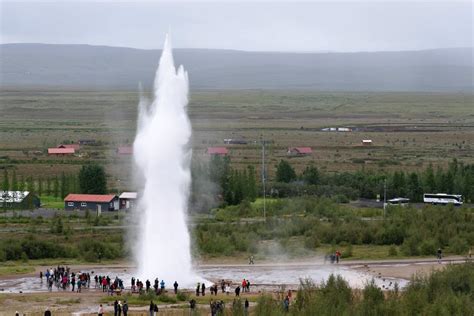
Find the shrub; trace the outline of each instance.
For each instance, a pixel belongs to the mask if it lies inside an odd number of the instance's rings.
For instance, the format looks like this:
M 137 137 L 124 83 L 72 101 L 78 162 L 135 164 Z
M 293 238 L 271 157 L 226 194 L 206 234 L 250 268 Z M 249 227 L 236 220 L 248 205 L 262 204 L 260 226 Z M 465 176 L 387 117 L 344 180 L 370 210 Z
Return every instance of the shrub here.
M 452 252 L 459 255 L 460 254 L 464 254 L 468 251 L 469 247 L 469 245 L 465 239 L 461 238 L 456 236 L 449 240 L 450 249 Z
M 176 297 L 177 300 L 180 301 L 188 301 L 190 297 L 189 296 L 187 293 L 180 291 L 178 291 Z
M 436 253 L 437 247 L 436 242 L 432 239 L 426 239 L 428 240 L 423 240 L 423 241 L 420 246 L 420 253 L 423 255 L 430 255 L 434 256 Z
M 389 256 L 393 257 L 398 255 L 398 251 L 396 246 L 392 244 L 389 248 L 388 253 Z

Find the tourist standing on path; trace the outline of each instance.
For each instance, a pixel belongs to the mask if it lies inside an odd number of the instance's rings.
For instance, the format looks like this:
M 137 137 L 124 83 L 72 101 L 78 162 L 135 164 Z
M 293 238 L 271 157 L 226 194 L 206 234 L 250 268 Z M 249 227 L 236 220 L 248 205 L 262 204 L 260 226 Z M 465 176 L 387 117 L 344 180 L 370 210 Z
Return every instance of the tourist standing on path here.
M 338 249 L 335 254 L 336 258 L 336 263 L 339 263 L 341 255 L 340 251 Z
M 103 277 L 102 280 L 102 291 L 105 292 L 106 292 L 107 282 L 106 278 Z
M 289 298 L 290 297 L 286 296 L 283 303 L 284 305 L 284 310 L 287 312 L 289 312 L 289 307 L 290 303 Z
M 118 316 L 118 302 L 116 299 L 114 302 L 114 316 Z
M 178 290 L 178 284 L 176 280 L 173 285 L 174 289 L 174 293 L 177 294 Z
M 161 280 L 160 284 L 160 288 L 163 293 L 165 289 L 165 284 L 164 280 Z
M 126 299 L 123 304 L 122 311 L 123 311 L 123 315 L 126 316 L 127 316 L 128 312 L 128 305 Z
M 229 295 L 230 293 L 230 285 L 228 282 L 225 287 L 225 291 L 226 295 Z
M 438 248 L 437 253 L 438 264 L 439 263 L 441 263 L 442 256 L 442 252 L 441 248 Z
M 205 291 L 206 287 L 205 289 L 205 283 L 203 282 L 201 286 L 201 292 L 202 296 L 205 296 Z
M 235 290 L 235 295 L 236 297 L 240 297 L 240 289 L 241 291 L 240 286 L 237 286 Z
M 149 316 L 154 316 L 155 304 L 154 305 L 153 301 L 151 301 L 149 307 Z
M 98 310 L 98 316 L 103 316 L 104 314 L 104 309 L 102 305 L 103 304 L 100 304 Z
M 196 289 L 196 296 L 199 296 L 200 294 L 200 284 L 198 281 Z

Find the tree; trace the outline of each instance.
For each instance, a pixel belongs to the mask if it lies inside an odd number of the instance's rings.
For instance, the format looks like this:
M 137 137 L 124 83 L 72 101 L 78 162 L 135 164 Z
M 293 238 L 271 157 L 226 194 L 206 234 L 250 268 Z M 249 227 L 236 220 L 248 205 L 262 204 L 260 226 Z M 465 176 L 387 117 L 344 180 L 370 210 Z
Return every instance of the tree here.
M 33 179 L 30 175 L 30 177 L 28 177 L 26 185 L 26 191 L 30 192 L 31 193 L 35 192 Z
M 59 181 L 57 176 L 55 176 L 53 184 L 53 196 L 57 198 L 59 195 Z
M 320 175 L 318 170 L 316 166 L 310 165 L 311 166 L 307 166 L 302 175 L 303 181 L 307 184 L 314 185 L 318 185 L 320 181 Z
M 106 181 L 106 175 L 103 166 L 95 164 L 90 164 L 88 165 L 84 165 L 81 169 L 79 173 L 79 186 L 81 193 L 88 194 L 104 194 L 107 192 Z
M 414 172 L 409 175 L 408 180 L 408 185 L 407 183 L 408 189 L 408 198 L 410 198 L 411 202 L 421 202 L 422 200 L 423 193 L 423 189 L 420 183 L 419 178 L 417 173 Z
M 4 169 L 4 175 L 2 189 L 4 191 L 8 191 L 10 189 L 9 178 L 7 170 L 8 169 Z
M 276 176 L 276 181 L 279 182 L 289 183 L 296 179 L 296 175 L 295 170 L 291 167 L 290 163 L 284 160 L 281 160 L 277 167 Z
M 46 180 L 46 195 L 50 196 L 52 192 L 51 187 L 51 179 L 48 177 Z
M 38 196 L 42 196 L 43 192 L 43 181 L 42 177 L 39 177 L 38 180 L 38 188 L 37 190 Z
M 18 184 L 16 175 L 16 171 L 14 169 L 12 176 L 11 190 L 14 191 L 18 191 Z
M 65 173 L 63 172 L 62 171 L 61 178 L 61 182 L 60 197 L 64 199 L 66 197 L 67 193 L 67 188 L 68 184 Z
M 25 191 L 25 180 L 23 176 L 20 176 L 20 180 L 18 181 L 17 188 L 18 191 Z
M 245 182 L 247 183 L 247 191 L 246 196 L 245 198 L 250 201 L 255 201 L 255 200 L 257 196 L 257 189 L 256 176 L 255 169 L 254 167 L 249 165 L 247 168 L 247 178 Z
M 429 165 L 425 171 L 424 174 L 423 184 L 425 192 L 431 193 L 435 193 L 436 189 L 436 183 L 433 168 L 432 164 L 429 164 Z

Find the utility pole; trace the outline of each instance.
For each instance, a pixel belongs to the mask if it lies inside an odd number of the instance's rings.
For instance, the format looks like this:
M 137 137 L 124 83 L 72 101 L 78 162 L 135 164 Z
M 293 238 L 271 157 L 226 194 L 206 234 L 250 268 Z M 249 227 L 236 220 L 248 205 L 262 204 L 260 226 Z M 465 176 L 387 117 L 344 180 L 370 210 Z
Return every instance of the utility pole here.
M 383 212 L 383 217 L 385 220 L 386 212 L 386 179 L 384 179 L 384 197 Z
M 263 134 L 262 135 L 262 176 L 263 196 L 263 213 L 264 221 L 266 221 L 266 180 L 265 161 L 265 140 Z

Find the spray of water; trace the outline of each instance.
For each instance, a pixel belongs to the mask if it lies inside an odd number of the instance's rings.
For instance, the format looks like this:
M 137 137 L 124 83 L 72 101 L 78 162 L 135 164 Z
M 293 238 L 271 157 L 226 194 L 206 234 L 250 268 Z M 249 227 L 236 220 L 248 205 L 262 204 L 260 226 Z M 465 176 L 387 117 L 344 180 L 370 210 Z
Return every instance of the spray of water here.
M 189 146 L 191 127 L 186 109 L 188 101 L 188 76 L 181 65 L 176 72 L 170 41 L 167 35 L 156 74 L 154 85 L 154 97 L 151 103 L 144 97 L 140 97 L 137 134 L 134 143 L 134 157 L 136 165 L 144 181 L 143 189 L 138 207 L 139 231 L 135 251 L 138 267 L 138 276 L 152 280 L 156 278 L 163 279 L 169 287 L 175 280 L 183 286 L 191 286 L 198 278 L 193 271 L 190 252 L 190 239 L 187 223 L 187 207 L 191 177 L 190 168 L 191 150 Z

